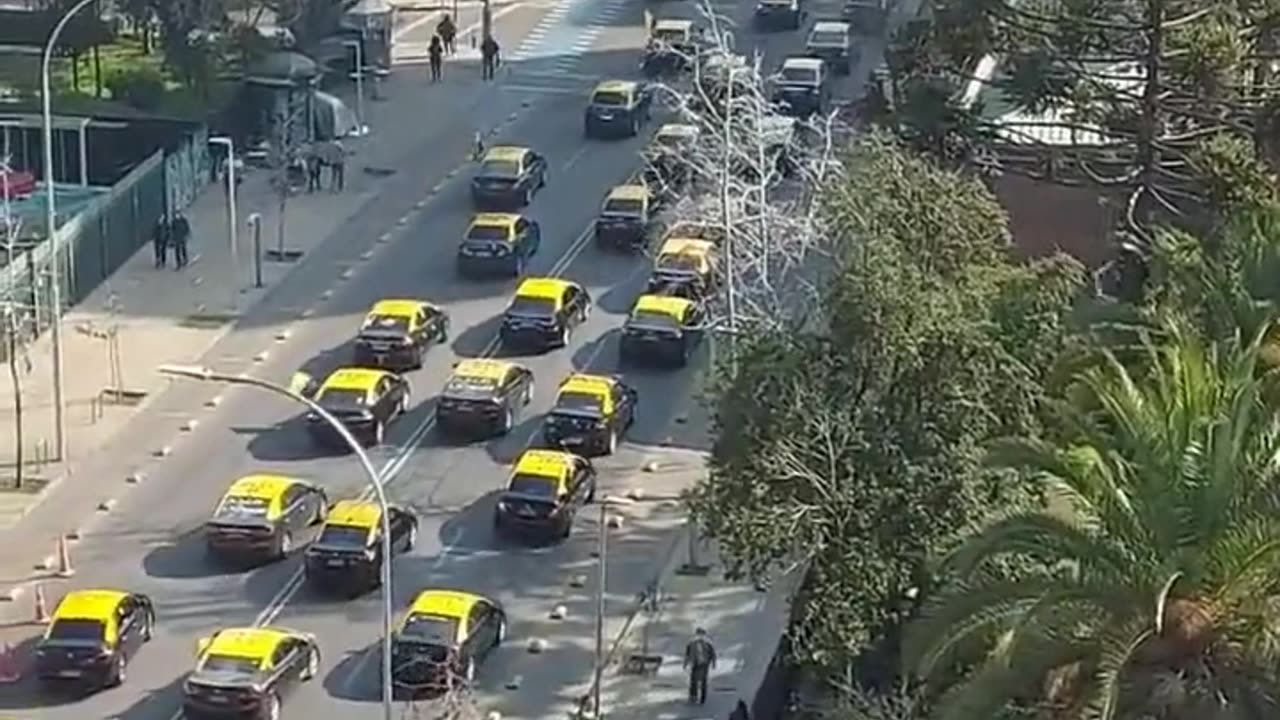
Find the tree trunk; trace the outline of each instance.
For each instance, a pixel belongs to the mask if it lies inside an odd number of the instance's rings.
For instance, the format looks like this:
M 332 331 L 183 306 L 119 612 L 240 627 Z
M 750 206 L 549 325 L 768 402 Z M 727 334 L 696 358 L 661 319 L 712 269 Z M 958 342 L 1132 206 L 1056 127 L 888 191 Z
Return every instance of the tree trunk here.
M 103 93 L 102 71 L 101 64 L 99 46 L 95 44 L 92 49 L 92 59 L 94 78 L 95 98 L 101 98 Z
M 14 454 L 15 462 L 14 487 L 20 490 L 24 485 L 25 466 L 24 449 L 25 444 L 21 376 L 18 365 L 18 353 L 20 344 L 17 339 L 18 326 L 15 310 L 11 306 L 6 314 L 8 319 L 6 331 L 8 342 L 8 362 L 14 397 Z
M 74 92 L 78 92 L 80 87 L 79 64 L 80 57 L 79 54 L 72 54 L 70 58 L 71 62 L 72 78 L 71 77 L 72 91 Z

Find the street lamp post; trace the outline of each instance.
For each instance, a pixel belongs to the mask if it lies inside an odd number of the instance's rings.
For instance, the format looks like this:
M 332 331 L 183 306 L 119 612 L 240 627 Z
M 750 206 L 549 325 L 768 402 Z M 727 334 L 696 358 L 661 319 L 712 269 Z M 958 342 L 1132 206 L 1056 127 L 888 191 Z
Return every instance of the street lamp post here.
M 51 72 L 52 53 L 59 37 L 69 22 L 76 14 L 97 0 L 78 0 L 63 15 L 53 27 L 43 49 L 41 71 L 43 154 L 43 171 L 46 200 L 46 234 L 51 252 L 49 275 L 50 280 L 50 303 L 52 307 L 52 348 L 53 394 L 56 456 L 59 461 L 66 461 L 66 447 L 63 354 L 61 328 L 62 305 L 61 292 L 61 256 L 56 229 L 56 198 L 53 163 L 53 147 Z
M 357 457 L 364 471 L 381 511 L 381 543 L 382 561 L 380 570 L 382 589 L 382 703 L 384 720 L 393 720 L 392 665 L 393 602 L 392 595 L 392 547 L 389 506 L 381 478 L 361 444 L 340 421 L 314 401 L 302 394 L 301 388 L 288 388 L 263 380 L 247 376 L 219 373 L 208 368 L 176 365 L 162 365 L 157 368 L 161 374 L 209 382 L 254 387 L 282 396 L 304 406 L 321 418 L 335 430 Z
M 596 600 L 594 665 L 594 676 L 592 690 L 592 714 L 598 720 L 603 717 L 601 703 L 602 681 L 605 658 L 604 639 L 604 626 L 606 611 L 606 581 L 607 577 L 608 525 L 607 511 L 609 507 L 630 505 L 635 502 L 627 497 L 606 496 L 596 500 L 599 507 L 599 523 L 598 534 Z
M 365 116 L 363 84 L 364 67 L 363 44 L 361 40 L 346 40 L 342 44 L 347 47 L 354 48 L 356 69 L 354 74 L 357 96 L 357 113 L 359 126 L 354 133 L 357 137 L 366 135 L 369 131 Z
M 231 309 L 233 313 L 237 311 L 240 286 L 238 253 L 237 204 L 237 199 L 234 140 L 227 136 L 215 136 L 208 138 L 208 144 L 224 146 L 227 152 L 226 173 L 225 181 L 227 185 L 227 193 L 228 239 L 230 251 L 232 279 L 231 288 Z

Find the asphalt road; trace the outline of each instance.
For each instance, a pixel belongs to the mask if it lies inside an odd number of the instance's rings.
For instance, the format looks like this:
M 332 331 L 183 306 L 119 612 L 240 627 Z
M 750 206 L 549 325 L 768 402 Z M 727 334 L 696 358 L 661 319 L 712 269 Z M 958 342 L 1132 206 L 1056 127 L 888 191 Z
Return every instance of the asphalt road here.
M 537 103 L 499 139 L 535 147 L 551 161 L 549 184 L 527 211 L 543 225 L 543 246 L 531 272 L 562 274 L 583 284 L 596 300 L 595 311 L 567 349 L 523 359 L 538 379 L 535 400 L 511 436 L 491 442 L 457 446 L 442 442 L 432 430 L 433 397 L 457 359 L 487 353 L 513 282 L 463 282 L 453 275 L 452 254 L 470 216 L 466 174 L 459 175 L 434 196 L 405 235 L 341 285 L 311 321 L 293 327 L 293 336 L 257 373 L 284 381 L 299 366 L 320 374 L 350 356 L 347 343 L 367 306 L 383 296 L 420 296 L 446 306 L 452 315 L 453 341 L 431 352 L 424 368 L 413 373 L 414 410 L 390 429 L 386 444 L 373 452 L 393 500 L 415 506 L 423 517 L 417 550 L 395 562 L 394 598 L 399 609 L 423 586 L 459 587 L 495 596 L 506 604 L 512 621 L 509 645 L 481 669 L 476 704 L 522 718 L 552 717 L 590 678 L 593 518 L 582 517 L 571 541 L 535 551 L 501 546 L 490 534 L 493 495 L 505 484 L 510 464 L 532 438 L 560 380 L 575 369 L 615 372 L 617 330 L 648 273 L 644 260 L 602 253 L 589 242 L 589 227 L 606 190 L 632 173 L 642 141 L 588 142 L 581 139 L 581 100 L 532 92 L 505 92 L 499 108 Z M 291 404 L 260 393 L 238 390 L 225 393 L 221 404 L 143 486 L 121 503 L 110 522 L 78 543 L 76 587 L 112 585 L 149 593 L 158 605 L 159 625 L 155 639 L 131 664 L 125 686 L 75 701 L 44 700 L 19 687 L 0 696 L 0 704 L 26 718 L 168 720 L 178 713 L 180 680 L 192 664 L 197 639 L 220 627 L 268 622 L 317 633 L 324 654 L 320 676 L 285 703 L 285 717 L 377 717 L 376 643 L 379 633 L 378 596 L 348 602 L 315 598 L 299 582 L 299 557 L 246 573 L 219 572 L 206 565 L 199 528 L 229 482 L 248 472 L 272 470 L 312 479 L 335 496 L 356 495 L 365 480 L 352 457 L 317 457 Z M 603 492 L 623 492 L 639 486 L 652 495 L 677 492 L 690 474 L 642 474 L 644 462 L 689 466 L 688 454 L 670 447 L 702 432 L 674 422 L 687 411 L 693 372 L 627 372 L 641 396 L 637 424 L 617 456 L 599 461 Z M 633 599 L 666 559 L 680 517 L 672 507 L 645 502 L 631 509 L 613 539 L 609 560 L 610 635 Z M 637 8 L 634 27 L 613 28 L 607 37 L 611 47 L 630 31 L 635 50 L 586 57 L 589 72 L 607 77 L 633 75 L 642 39 Z M 802 43 L 802 32 L 763 36 L 763 50 L 777 58 Z M 534 636 L 550 643 L 543 656 L 525 654 L 523 645 Z M 569 619 L 557 624 L 546 617 L 557 603 L 569 607 Z M 662 6 L 655 14 L 697 14 L 693 5 Z M 571 576 L 587 575 L 585 587 L 571 588 Z M 750 6 L 734 11 L 744 25 Z

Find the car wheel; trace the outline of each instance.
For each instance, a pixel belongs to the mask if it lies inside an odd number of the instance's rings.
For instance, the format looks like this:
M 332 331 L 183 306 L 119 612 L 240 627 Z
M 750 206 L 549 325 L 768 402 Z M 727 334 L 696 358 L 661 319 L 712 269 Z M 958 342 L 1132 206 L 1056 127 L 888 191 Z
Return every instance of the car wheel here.
M 320 662 L 319 652 L 313 647 L 308 650 L 307 664 L 301 676 L 301 681 L 307 681 L 313 679 L 318 675 Z
M 524 275 L 526 261 L 524 256 L 520 255 L 516 257 L 514 264 L 514 269 L 513 273 L 516 278 L 520 277 Z
M 377 446 L 383 444 L 385 433 L 385 424 L 380 421 L 375 421 L 373 428 L 372 439 L 372 445 Z
M 605 452 L 609 455 L 613 455 L 616 451 L 618 442 L 618 432 L 615 430 L 611 430 L 607 437 Z
M 514 426 L 514 414 L 511 408 L 507 408 L 504 412 L 499 431 L 499 435 L 506 435 L 510 433 Z
M 282 559 L 286 558 L 292 550 L 292 540 L 291 533 L 286 531 L 281 534 L 278 546 L 278 557 Z
M 527 406 L 531 403 L 534 397 L 534 389 L 535 391 L 534 383 L 531 381 L 526 387 L 523 398 L 523 405 Z
M 468 658 L 463 673 L 465 681 L 469 684 L 474 682 L 476 671 L 476 666 L 473 658 Z
M 149 611 L 146 617 L 141 633 L 143 642 L 148 642 L 153 638 L 155 618 L 153 613 Z
M 560 533 L 560 539 L 568 539 L 571 535 L 573 523 L 573 518 L 571 516 L 565 520 L 563 528 Z
M 586 499 L 586 503 L 589 504 L 594 503 L 596 498 L 596 491 L 597 489 L 596 482 L 593 480 L 589 491 Z
M 571 339 L 571 332 L 569 327 L 567 324 L 562 328 L 558 343 L 560 347 L 568 347 Z
M 281 701 L 279 695 L 273 692 L 269 697 L 266 718 L 269 720 L 279 720 L 281 713 Z
M 634 117 L 630 120 L 629 129 L 629 134 L 632 138 L 638 135 L 639 129 L 639 123 L 638 118 Z
M 411 524 L 407 536 L 405 546 L 405 553 L 412 551 L 416 545 L 416 543 L 418 528 L 416 524 Z
M 522 196 L 521 201 L 521 206 L 527 206 L 532 203 L 533 195 L 533 190 L 531 187 L 525 189 Z
M 506 617 L 504 615 L 499 618 L 499 623 L 496 636 L 495 646 L 501 645 L 506 639 L 508 630 Z
M 424 344 L 417 346 L 412 364 L 411 365 L 411 369 L 416 370 L 422 369 L 425 361 L 426 347 L 425 342 Z
M 117 687 L 121 685 L 125 682 L 127 674 L 126 661 L 123 653 L 119 653 L 115 660 L 107 683 L 108 687 Z
M 327 519 L 329 507 L 328 509 L 327 499 L 322 496 L 317 506 L 315 517 L 313 521 L 313 525 L 322 525 Z

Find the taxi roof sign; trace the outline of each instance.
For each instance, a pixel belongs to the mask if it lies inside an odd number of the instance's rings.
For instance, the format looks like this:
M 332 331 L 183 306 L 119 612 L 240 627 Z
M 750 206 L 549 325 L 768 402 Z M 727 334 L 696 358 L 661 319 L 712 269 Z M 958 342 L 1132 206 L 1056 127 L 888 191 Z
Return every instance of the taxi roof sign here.
M 564 479 L 572 466 L 572 454 L 561 451 L 533 449 L 524 452 L 516 463 L 513 474 L 525 474 L 548 478 L 558 481 Z
M 296 484 L 298 480 L 285 476 L 269 474 L 252 474 L 238 479 L 226 490 L 225 497 L 235 497 L 269 501 L 275 500 L 288 488 Z
M 478 213 L 472 219 L 471 226 L 485 226 L 509 228 L 515 224 L 520 216 L 512 213 Z
M 473 358 L 460 361 L 454 368 L 454 376 L 501 382 L 514 364 L 510 362 L 498 360 Z
M 649 294 L 640 296 L 633 309 L 633 313 L 648 312 L 661 314 L 680 320 L 685 310 L 693 304 L 692 300 L 674 296 Z
M 633 91 L 638 87 L 638 82 L 631 80 L 606 80 L 599 83 L 593 92 L 614 92 L 629 93 Z
M 515 294 L 518 297 L 537 299 L 547 299 L 559 301 L 563 295 L 566 288 L 570 286 L 570 282 L 556 278 L 528 278 L 520 284 Z
M 111 616 L 127 594 L 123 591 L 100 589 L 74 590 L 67 593 L 60 601 L 53 615 L 54 619 L 104 620 Z
M 329 509 L 325 524 L 332 525 L 340 525 L 368 529 L 372 529 L 380 523 L 381 517 L 381 510 L 377 502 L 346 499 L 336 503 Z
M 205 656 L 215 655 L 254 660 L 258 660 L 265 665 L 280 642 L 290 636 L 290 632 L 268 627 L 256 627 L 252 628 L 234 628 L 221 630 L 214 635 L 204 651 Z
M 649 198 L 651 194 L 649 190 L 645 185 L 639 184 L 624 184 L 613 187 L 610 191 L 607 197 L 608 200 L 645 200 Z
M 386 375 L 386 371 L 368 368 L 357 368 L 350 367 L 339 369 L 330 374 L 322 386 L 322 390 L 370 390 L 380 379 Z
M 384 299 L 376 302 L 368 312 L 368 316 L 385 316 L 405 318 L 413 317 L 423 305 L 422 301 L 407 299 Z
M 488 149 L 484 156 L 484 160 L 507 161 L 518 161 L 522 160 L 528 148 L 516 146 L 495 146 Z

